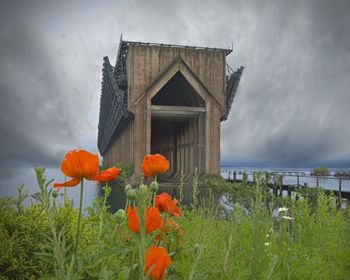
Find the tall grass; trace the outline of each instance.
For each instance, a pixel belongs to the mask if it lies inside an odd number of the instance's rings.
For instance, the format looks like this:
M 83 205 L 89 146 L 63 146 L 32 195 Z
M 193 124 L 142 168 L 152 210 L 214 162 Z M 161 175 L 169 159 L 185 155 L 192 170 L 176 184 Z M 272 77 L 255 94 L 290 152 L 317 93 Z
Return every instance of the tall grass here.
M 218 213 L 210 212 L 202 208 L 186 213 L 182 223 L 185 232 L 191 232 L 187 236 L 188 246 L 199 243 L 204 251 L 197 268 L 197 279 L 349 279 L 350 267 L 350 243 L 349 210 L 339 210 L 336 203 L 335 197 L 325 195 L 321 189 L 317 190 L 317 197 L 314 205 L 307 197 L 296 201 L 286 198 L 273 201 L 265 190 L 262 182 L 259 178 L 253 188 L 253 193 L 248 208 L 236 203 L 232 204 L 234 209 L 227 219 L 216 219 Z M 191 267 L 188 257 L 181 257 L 180 261 L 181 275 L 180 279 L 186 279 Z M 278 212 L 277 206 L 284 202 L 289 205 L 287 211 Z
M 183 206 L 183 216 L 177 221 L 184 232 L 181 240 L 170 240 L 168 245 L 172 261 L 166 279 L 349 279 L 350 271 L 350 210 L 339 210 L 334 197 L 325 195 L 319 188 L 312 199 L 305 197 L 296 201 L 288 198 L 275 198 L 266 190 L 265 181 L 256 175 L 254 187 L 225 184 L 225 188 L 211 197 L 215 203 L 216 207 L 205 207 L 213 202 L 200 204 L 190 210 Z M 57 203 L 54 198 L 47 196 L 45 202 L 24 207 L 21 203 L 24 199 L 25 193 L 20 189 L 19 198 L 6 198 L 0 200 L 0 279 L 68 279 L 132 279 L 139 268 L 134 266 L 135 256 L 135 245 L 125 227 L 116 227 L 115 215 L 107 212 L 103 201 L 106 197 L 98 199 L 85 212 L 82 218 L 80 249 L 77 258 L 77 267 L 74 275 L 69 274 L 70 261 L 74 250 L 74 239 L 77 220 L 77 213 L 70 203 Z M 227 198 L 225 207 L 219 202 L 223 195 Z M 147 236 L 146 244 L 153 244 L 154 240 Z M 46 182 L 42 182 L 41 186 L 46 186 Z

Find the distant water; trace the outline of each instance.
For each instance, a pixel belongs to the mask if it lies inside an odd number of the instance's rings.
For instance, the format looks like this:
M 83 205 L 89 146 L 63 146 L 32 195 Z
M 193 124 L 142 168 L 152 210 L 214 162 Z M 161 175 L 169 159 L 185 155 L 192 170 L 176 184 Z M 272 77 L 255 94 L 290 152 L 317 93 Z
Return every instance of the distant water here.
M 249 173 L 254 171 L 269 172 L 274 172 L 297 173 L 295 172 L 304 173 L 309 176 L 314 168 L 283 168 L 261 167 L 221 167 L 221 174 L 224 178 L 228 178 L 229 171 L 241 172 L 245 171 Z M 334 190 L 338 190 L 339 186 L 339 178 L 326 178 L 328 179 L 319 178 L 319 185 L 326 189 Z M 303 177 L 299 176 L 299 184 L 303 186 L 305 182 L 310 187 L 317 187 L 317 179 L 314 177 Z M 297 184 L 297 176 L 289 176 L 287 175 L 283 177 L 283 184 Z M 342 191 L 350 191 L 350 180 L 342 179 Z M 330 175 L 334 175 L 335 171 L 350 171 L 350 168 L 329 168 Z M 238 179 L 242 179 L 242 175 L 237 173 L 236 178 Z M 251 181 L 253 180 L 252 175 L 248 175 L 248 180 Z M 231 173 L 231 178 L 233 176 Z
M 0 197 L 3 198 L 13 196 L 17 196 L 17 186 L 23 182 L 24 190 L 28 191 L 29 197 L 25 202 L 28 205 L 32 199 L 33 203 L 35 200 L 30 196 L 33 194 L 40 191 L 39 187 L 38 187 L 35 173 L 34 168 L 21 168 L 18 172 L 7 177 L 0 177 Z M 100 196 L 101 192 L 101 186 L 92 181 L 84 180 L 84 193 L 83 206 L 88 207 L 96 197 Z M 56 168 L 47 168 L 45 173 L 47 180 L 55 179 L 54 183 L 55 182 L 64 182 L 64 176 L 60 170 Z M 73 199 L 74 206 L 79 204 L 80 190 L 80 184 L 79 186 L 66 188 L 68 198 Z M 62 195 L 64 191 L 62 188 L 59 192 Z M 62 200 L 62 196 L 58 198 Z

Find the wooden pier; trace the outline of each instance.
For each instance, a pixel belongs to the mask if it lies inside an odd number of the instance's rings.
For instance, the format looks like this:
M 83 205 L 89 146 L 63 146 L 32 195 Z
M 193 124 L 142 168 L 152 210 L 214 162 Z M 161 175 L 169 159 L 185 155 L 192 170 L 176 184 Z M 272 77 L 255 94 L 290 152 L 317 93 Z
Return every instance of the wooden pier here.
M 346 178 L 330 176 L 322 176 L 308 175 L 304 172 L 269 172 L 269 175 L 280 175 L 281 180 L 278 184 L 269 182 L 269 188 L 272 189 L 276 196 L 281 195 L 282 197 L 283 191 L 286 191 L 288 196 L 291 196 L 293 192 L 299 191 L 303 189 L 309 189 L 315 187 L 300 184 L 300 177 L 307 177 L 316 179 L 316 188 L 320 187 L 320 179 L 334 180 L 338 180 L 338 190 L 331 189 L 327 189 L 322 187 L 323 191 L 328 195 L 333 194 L 341 201 L 342 199 L 346 199 L 350 202 L 350 192 L 342 190 L 342 183 L 346 180 L 350 180 L 350 178 Z M 235 171 L 228 171 L 228 177 L 225 179 L 230 182 L 242 182 L 244 179 L 237 179 L 237 175 L 242 175 L 244 174 L 239 174 Z M 283 184 L 283 176 L 296 177 L 296 184 Z M 249 181 L 247 176 L 247 184 L 254 184 L 254 181 Z M 253 172 L 246 173 L 246 175 L 253 175 Z

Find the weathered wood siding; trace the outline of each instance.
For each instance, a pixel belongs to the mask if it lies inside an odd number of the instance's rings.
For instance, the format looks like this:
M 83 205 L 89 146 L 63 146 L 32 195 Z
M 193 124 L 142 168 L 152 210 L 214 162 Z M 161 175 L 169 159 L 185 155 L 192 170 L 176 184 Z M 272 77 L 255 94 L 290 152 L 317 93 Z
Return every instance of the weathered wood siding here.
M 135 172 L 139 172 L 141 163 L 144 155 L 150 153 L 151 123 L 151 97 L 146 97 L 140 101 L 140 97 L 144 94 L 147 87 L 179 56 L 190 68 L 193 73 L 210 93 L 213 98 L 205 98 L 206 106 L 206 114 L 198 119 L 195 126 L 192 120 L 178 136 L 178 143 L 184 143 L 177 150 L 176 158 L 178 163 L 185 172 L 191 173 L 194 167 L 198 167 L 202 173 L 213 174 L 218 174 L 220 166 L 220 120 L 222 113 L 222 109 L 225 108 L 226 64 L 226 55 L 224 51 L 214 50 L 201 50 L 190 48 L 181 48 L 161 46 L 149 46 L 134 44 L 130 44 L 127 55 L 127 63 L 129 105 L 129 109 L 133 112 L 135 117 L 133 128 L 133 159 L 135 163 Z
M 132 163 L 133 161 L 133 146 L 132 141 L 133 131 L 132 127 L 133 125 L 131 122 L 131 124 L 127 126 L 119 136 L 113 143 L 109 148 L 104 155 L 103 162 L 103 166 L 105 167 L 109 167 L 113 165 L 118 162 L 128 163 Z
M 131 44 L 128 49 L 127 60 L 129 89 L 132 93 L 130 96 L 130 105 L 132 110 L 132 104 L 144 93 L 145 89 L 174 59 L 180 55 L 185 62 L 204 85 L 215 97 L 221 106 L 224 107 L 224 95 L 226 83 L 225 81 L 226 61 L 226 57 L 225 52 L 221 51 L 207 50 L 201 50 L 190 48 L 189 49 L 170 47 L 150 46 Z

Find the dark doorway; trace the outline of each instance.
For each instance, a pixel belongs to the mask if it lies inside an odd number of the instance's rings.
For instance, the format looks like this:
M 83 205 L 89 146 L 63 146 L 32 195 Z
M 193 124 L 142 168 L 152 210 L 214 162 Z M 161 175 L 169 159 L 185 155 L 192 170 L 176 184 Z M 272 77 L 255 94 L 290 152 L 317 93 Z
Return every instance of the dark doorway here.
M 176 118 L 172 119 L 168 118 L 152 117 L 151 129 L 152 127 L 151 136 L 151 154 L 159 153 L 165 156 L 170 161 L 170 168 L 167 174 L 163 175 L 163 178 L 176 178 L 180 176 L 182 169 L 186 177 L 192 174 L 194 167 L 198 167 L 199 156 L 198 149 L 198 117 L 184 118 Z
M 169 171 L 161 177 L 168 179 L 180 177 L 182 170 L 186 176 L 192 175 L 194 168 L 199 167 L 200 162 L 204 153 L 202 149 L 204 146 L 200 139 L 200 124 L 204 124 L 205 110 L 205 102 L 193 88 L 183 75 L 178 71 L 172 78 L 151 100 L 152 110 L 151 133 L 151 154 L 159 153 L 164 155 L 169 161 L 171 166 Z

